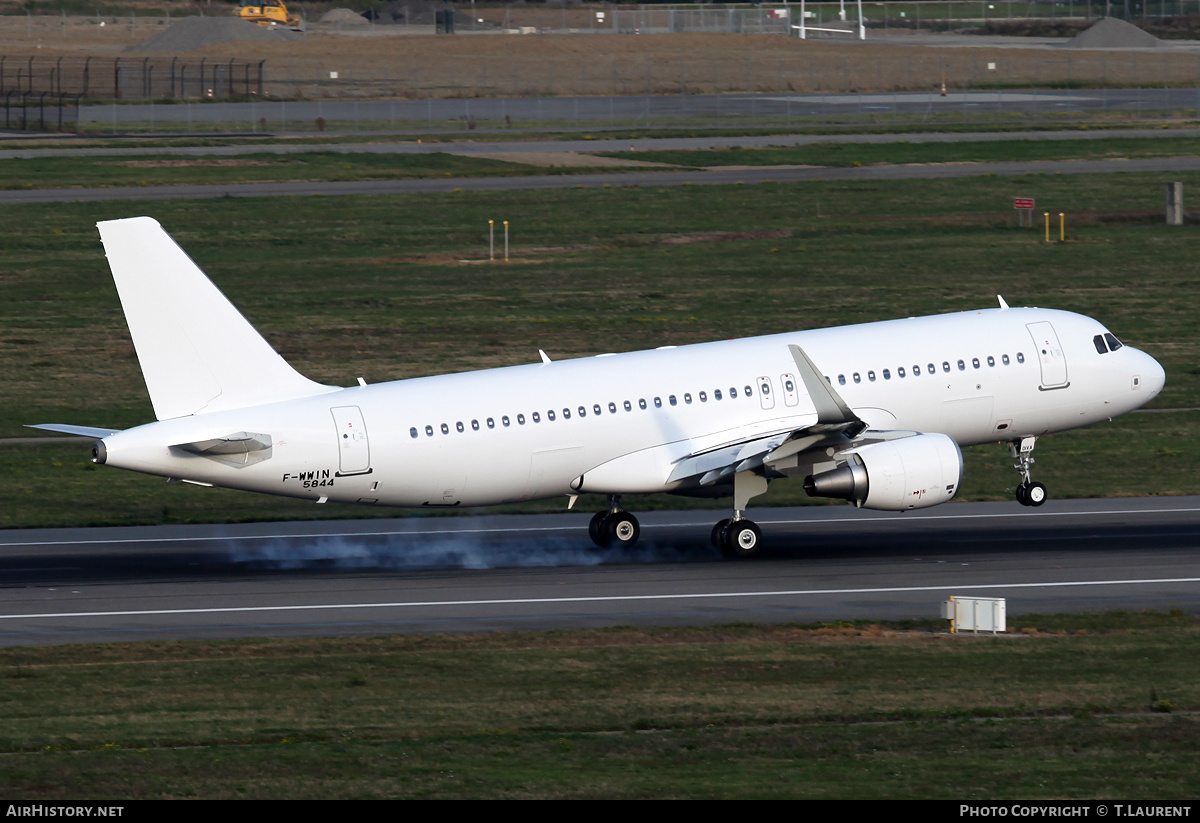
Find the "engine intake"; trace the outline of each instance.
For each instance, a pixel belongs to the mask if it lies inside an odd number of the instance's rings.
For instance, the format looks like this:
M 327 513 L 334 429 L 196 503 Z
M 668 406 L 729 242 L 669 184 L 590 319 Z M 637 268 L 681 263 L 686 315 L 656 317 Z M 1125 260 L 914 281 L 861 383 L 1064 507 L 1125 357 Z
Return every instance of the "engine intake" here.
M 858 507 L 894 511 L 929 507 L 950 501 L 962 483 L 963 463 L 960 449 L 952 438 L 941 434 L 920 434 L 901 439 L 877 443 L 850 450 L 840 455 L 844 460 L 837 468 L 805 477 L 804 490 L 811 496 L 850 500 Z

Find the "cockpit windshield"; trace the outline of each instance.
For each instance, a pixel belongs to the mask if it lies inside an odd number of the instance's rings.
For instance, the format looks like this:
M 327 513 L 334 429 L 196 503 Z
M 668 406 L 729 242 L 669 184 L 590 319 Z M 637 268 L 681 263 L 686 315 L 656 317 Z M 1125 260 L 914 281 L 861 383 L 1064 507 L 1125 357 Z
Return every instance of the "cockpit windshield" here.
M 1107 333 L 1094 335 L 1093 342 L 1098 353 L 1102 354 L 1118 350 L 1124 346 L 1112 333 Z

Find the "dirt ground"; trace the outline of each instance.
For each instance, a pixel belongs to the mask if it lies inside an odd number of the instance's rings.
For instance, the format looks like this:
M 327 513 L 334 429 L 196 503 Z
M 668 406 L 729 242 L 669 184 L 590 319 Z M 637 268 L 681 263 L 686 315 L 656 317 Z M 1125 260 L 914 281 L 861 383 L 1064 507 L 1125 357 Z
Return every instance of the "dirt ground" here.
M 185 59 L 265 61 L 271 96 L 319 98 L 374 97 L 466 97 L 539 95 L 691 93 L 754 91 L 883 91 L 947 87 L 952 89 L 1012 85 L 1082 85 L 1195 86 L 1200 78 L 1200 52 L 1186 48 L 1100 51 L 995 45 L 981 37 L 978 45 L 949 47 L 897 40 L 813 41 L 766 34 L 470 34 L 405 34 L 402 26 L 376 26 L 366 35 L 315 24 L 302 42 L 231 41 L 176 55 L 147 55 L 123 51 L 163 31 L 169 20 L 145 17 L 111 18 L 0 16 L 0 70 L 10 78 L 32 56 L 41 66 L 60 57 L 87 56 L 128 61 Z

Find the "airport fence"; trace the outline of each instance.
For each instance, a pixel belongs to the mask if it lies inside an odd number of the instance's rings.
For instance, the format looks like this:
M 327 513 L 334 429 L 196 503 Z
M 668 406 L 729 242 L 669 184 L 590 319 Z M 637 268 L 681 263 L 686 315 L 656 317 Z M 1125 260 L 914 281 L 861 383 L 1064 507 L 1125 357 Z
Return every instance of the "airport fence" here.
M 154 57 L 122 58 L 65 56 L 51 57 L 0 55 L 0 93 L 74 95 L 87 99 L 137 100 L 168 99 L 236 98 L 262 94 L 265 61 L 217 60 L 183 60 L 176 57 Z
M 78 128 L 81 95 L 62 93 L 16 91 L 11 89 L 2 92 L 4 125 L 3 129 L 13 131 L 66 132 L 76 132 Z

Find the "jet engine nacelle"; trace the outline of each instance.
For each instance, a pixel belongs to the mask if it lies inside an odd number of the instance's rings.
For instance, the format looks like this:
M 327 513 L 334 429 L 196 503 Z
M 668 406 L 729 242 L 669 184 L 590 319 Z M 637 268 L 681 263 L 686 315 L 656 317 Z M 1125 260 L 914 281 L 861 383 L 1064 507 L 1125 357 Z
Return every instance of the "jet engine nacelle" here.
M 957 443 L 950 437 L 940 434 L 920 434 L 901 439 L 881 442 L 843 452 L 839 457 L 845 461 L 837 468 L 806 477 L 803 487 L 810 496 L 839 498 L 851 501 L 858 507 L 895 511 L 934 506 L 951 500 L 959 487 L 963 476 L 963 459 Z

